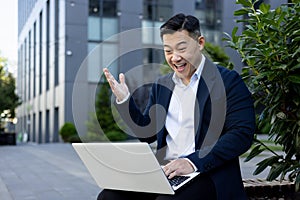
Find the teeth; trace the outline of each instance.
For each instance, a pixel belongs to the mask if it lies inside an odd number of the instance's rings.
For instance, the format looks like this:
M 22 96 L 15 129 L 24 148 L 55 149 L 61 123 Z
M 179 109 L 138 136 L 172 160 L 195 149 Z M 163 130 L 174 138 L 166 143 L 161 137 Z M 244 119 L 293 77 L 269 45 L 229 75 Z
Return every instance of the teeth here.
M 185 65 L 183 64 L 179 65 L 174 65 L 177 67 L 183 67 Z

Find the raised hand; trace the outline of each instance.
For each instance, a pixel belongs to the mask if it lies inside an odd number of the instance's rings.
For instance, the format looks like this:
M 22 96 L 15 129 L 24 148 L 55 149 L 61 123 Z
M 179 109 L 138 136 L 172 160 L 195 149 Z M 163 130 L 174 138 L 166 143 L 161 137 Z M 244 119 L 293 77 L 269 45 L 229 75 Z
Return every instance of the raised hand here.
M 129 94 L 129 90 L 126 83 L 125 82 L 125 75 L 122 73 L 119 74 L 119 77 L 120 83 L 117 81 L 109 71 L 107 68 L 104 68 L 103 71 L 106 78 L 114 95 L 115 95 L 118 102 L 120 102 L 127 98 Z

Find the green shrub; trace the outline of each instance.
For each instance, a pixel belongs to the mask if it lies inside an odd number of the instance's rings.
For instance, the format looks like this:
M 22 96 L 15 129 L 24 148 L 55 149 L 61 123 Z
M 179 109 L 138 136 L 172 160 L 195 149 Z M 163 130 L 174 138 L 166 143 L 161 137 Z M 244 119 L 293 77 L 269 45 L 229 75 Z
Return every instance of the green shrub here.
M 204 48 L 204 52 L 203 52 L 205 56 L 206 56 L 216 64 L 220 65 L 229 69 L 233 69 L 233 64 L 230 60 L 229 56 L 225 53 L 224 49 L 220 46 L 212 44 L 213 43 L 206 42 Z
M 107 139 L 108 137 L 110 141 L 118 141 L 127 139 L 127 135 L 122 132 L 115 130 L 111 130 L 113 131 L 109 131 L 106 133 Z
M 115 108 L 111 106 L 111 102 L 110 98 L 112 94 L 108 83 L 105 78 L 99 85 L 95 106 L 96 113 L 90 113 L 89 120 L 86 124 L 87 126 L 87 135 L 85 140 L 90 141 L 120 141 L 124 140 L 128 138 L 127 134 L 122 131 L 118 125 L 113 116 L 113 112 L 116 112 Z M 99 130 L 99 126 L 100 126 L 102 130 Z
M 75 142 L 79 142 L 81 141 L 77 133 L 77 131 L 73 123 L 67 122 L 61 127 L 61 128 L 59 132 L 59 133 L 61 136 L 64 142 L 68 142 L 71 143 Z
M 266 150 L 270 151 L 274 154 L 266 159 L 258 163 L 254 174 L 258 174 L 267 168 L 270 168 L 267 180 L 284 179 L 287 174 L 290 180 L 296 182 L 296 189 L 299 189 L 300 183 L 300 47 L 300 0 L 294 0 L 293 4 L 284 4 L 273 10 L 270 9 L 270 5 L 263 3 L 259 5 L 259 0 L 237 0 L 237 3 L 243 6 L 240 10 L 235 11 L 235 16 L 243 16 L 243 19 L 236 21 L 247 24 L 241 35 L 237 35 L 237 27 L 234 28 L 231 35 L 228 40 L 229 46 L 238 51 L 247 66 L 243 68 L 242 75 L 253 95 L 256 108 L 260 110 L 257 117 L 257 127 L 258 133 L 264 133 L 269 135 L 269 140 L 271 140 L 277 145 L 282 146 L 283 152 L 279 153 L 272 150 L 262 141 L 256 140 L 253 148 L 247 159 L 249 160 Z

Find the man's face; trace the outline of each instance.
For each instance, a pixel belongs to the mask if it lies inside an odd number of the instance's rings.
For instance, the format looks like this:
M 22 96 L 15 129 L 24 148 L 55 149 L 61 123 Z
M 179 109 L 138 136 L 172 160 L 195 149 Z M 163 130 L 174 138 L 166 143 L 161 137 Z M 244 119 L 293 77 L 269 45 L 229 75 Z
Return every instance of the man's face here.
M 203 36 L 199 37 L 197 41 L 189 36 L 188 32 L 185 30 L 177 31 L 171 34 L 167 34 L 163 35 L 163 42 L 165 58 L 169 65 L 174 71 L 178 77 L 182 79 L 183 83 L 188 84 L 192 75 L 195 72 L 201 61 L 201 51 L 204 47 L 205 42 Z

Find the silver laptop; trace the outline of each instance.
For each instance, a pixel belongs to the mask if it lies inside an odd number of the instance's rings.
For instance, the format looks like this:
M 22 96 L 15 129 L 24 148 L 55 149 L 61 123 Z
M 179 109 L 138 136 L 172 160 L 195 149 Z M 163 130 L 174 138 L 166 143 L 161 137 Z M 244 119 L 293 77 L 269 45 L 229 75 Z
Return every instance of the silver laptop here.
M 72 144 L 75 150 L 94 179 L 100 188 L 105 189 L 111 189 L 142 192 L 166 194 L 175 194 L 176 189 L 177 190 L 199 174 L 198 172 L 182 176 L 178 179 L 184 179 L 181 183 L 171 184 L 169 179 L 165 175 L 151 148 L 147 143 L 134 142 L 126 143 L 74 143 Z

